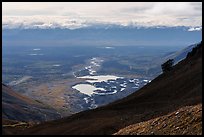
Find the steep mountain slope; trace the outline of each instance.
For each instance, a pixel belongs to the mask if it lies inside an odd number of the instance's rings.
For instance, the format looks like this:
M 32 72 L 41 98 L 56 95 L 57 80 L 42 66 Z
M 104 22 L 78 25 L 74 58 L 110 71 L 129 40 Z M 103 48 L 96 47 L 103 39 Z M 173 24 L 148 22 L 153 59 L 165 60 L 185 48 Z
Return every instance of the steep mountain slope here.
M 120 130 L 116 133 L 113 135 L 153 135 L 155 134 L 160 135 L 167 134 L 176 135 L 180 134 L 198 135 L 202 135 L 202 105 L 200 104 L 196 105 L 183 107 L 178 110 L 167 115 L 162 116 L 157 118 L 131 125 Z
M 170 56 L 165 57 L 165 60 L 172 59 L 174 59 L 175 64 L 184 59 L 188 53 L 189 52 L 198 44 L 194 44 L 192 45 L 191 45 L 182 50 L 176 52 L 169 55 Z
M 50 120 L 58 118 L 60 118 L 60 116 L 57 112 L 57 111 L 52 108 L 51 107 L 41 103 L 39 101 L 33 100 L 30 98 L 22 95 L 14 91 L 9 87 L 6 85 L 2 84 L 2 119 L 14 120 L 21 121 L 43 121 Z
M 173 124 L 180 123 L 173 114 L 184 110 L 184 120 L 192 117 L 196 117 L 193 112 L 188 110 L 198 106 L 198 118 L 194 124 L 188 121 L 184 124 L 177 125 L 176 126 L 180 128 L 179 132 L 174 132 L 177 134 L 201 134 L 199 129 L 202 129 L 202 126 L 200 118 L 200 110 L 202 113 L 202 109 L 199 108 L 202 102 L 202 49 L 201 45 L 199 49 L 195 55 L 191 56 L 180 62 L 175 66 L 172 71 L 162 74 L 156 78 L 150 83 L 145 86 L 138 91 L 132 94 L 125 98 L 112 103 L 106 106 L 98 108 L 93 110 L 89 110 L 75 114 L 69 117 L 58 120 L 43 123 L 27 129 L 28 130 L 18 131 L 17 134 L 115 134 L 123 134 L 122 129 L 130 127 L 136 125 L 141 122 L 147 123 L 150 121 L 166 118 L 169 116 L 172 116 L 172 120 L 177 120 L 171 123 Z M 169 128 L 168 132 L 161 131 L 154 134 L 175 134 L 170 131 L 174 128 Z M 157 125 L 153 127 L 156 132 L 161 125 Z M 188 129 L 182 128 L 187 123 L 190 124 Z M 197 126 L 198 130 L 194 130 L 193 125 Z M 167 125 L 169 121 L 164 120 Z M 134 127 L 130 129 L 134 131 Z M 185 117 L 186 113 L 189 116 Z M 188 114 L 187 109 L 189 112 Z M 170 125 L 166 126 L 169 127 Z

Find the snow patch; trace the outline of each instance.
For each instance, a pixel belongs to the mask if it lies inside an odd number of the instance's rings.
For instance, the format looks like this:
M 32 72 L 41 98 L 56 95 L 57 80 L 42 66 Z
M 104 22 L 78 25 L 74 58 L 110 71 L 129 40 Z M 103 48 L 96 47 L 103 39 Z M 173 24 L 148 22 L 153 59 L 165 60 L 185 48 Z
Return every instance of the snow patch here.
M 148 82 L 148 80 L 143 80 L 144 82 Z
M 37 48 L 32 50 L 37 51 L 42 50 L 39 48 Z
M 54 65 L 51 66 L 57 67 L 62 66 L 58 64 L 54 64 Z
M 114 49 L 114 47 L 104 47 L 107 49 Z

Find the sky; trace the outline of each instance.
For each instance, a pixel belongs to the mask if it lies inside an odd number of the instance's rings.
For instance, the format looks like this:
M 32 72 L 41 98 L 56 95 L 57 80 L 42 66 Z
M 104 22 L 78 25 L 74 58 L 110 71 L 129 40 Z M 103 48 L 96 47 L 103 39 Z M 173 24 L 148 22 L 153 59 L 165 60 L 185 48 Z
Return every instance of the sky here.
M 17 27 L 32 28 L 36 27 L 41 28 L 53 28 L 57 27 L 64 28 L 68 28 L 72 29 L 84 27 L 91 26 L 98 24 L 112 24 L 126 26 L 132 25 L 133 26 L 153 27 L 162 26 L 171 27 L 184 26 L 189 27 L 189 31 L 197 31 L 202 30 L 202 2 L 144 2 L 80 2 L 16 2 L 2 2 L 2 28 L 15 28 Z

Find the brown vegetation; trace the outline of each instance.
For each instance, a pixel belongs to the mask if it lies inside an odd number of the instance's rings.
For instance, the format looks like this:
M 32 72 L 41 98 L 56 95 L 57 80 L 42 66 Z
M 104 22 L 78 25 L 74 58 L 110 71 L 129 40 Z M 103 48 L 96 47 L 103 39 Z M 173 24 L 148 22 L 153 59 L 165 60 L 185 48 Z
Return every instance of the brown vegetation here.
M 182 108 L 171 113 L 157 118 L 131 125 L 120 130 L 116 133 L 113 135 L 202 135 L 202 104 L 198 104 L 200 105 L 182 107 Z

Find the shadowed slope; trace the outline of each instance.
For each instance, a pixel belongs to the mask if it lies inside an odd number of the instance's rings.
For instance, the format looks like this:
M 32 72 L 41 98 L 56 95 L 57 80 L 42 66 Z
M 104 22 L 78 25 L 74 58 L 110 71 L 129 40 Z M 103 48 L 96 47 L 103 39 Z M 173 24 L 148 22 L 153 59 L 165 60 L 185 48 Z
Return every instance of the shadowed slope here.
M 46 105 L 34 100 L 30 98 L 20 94 L 14 91 L 9 87 L 4 84 L 2 84 L 2 118 L 5 119 L 21 121 L 44 121 L 53 119 L 60 118 L 60 115 L 52 108 Z

